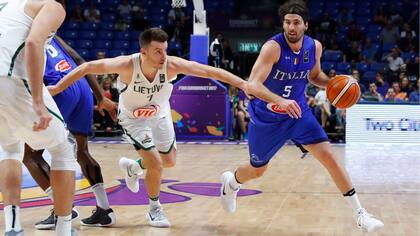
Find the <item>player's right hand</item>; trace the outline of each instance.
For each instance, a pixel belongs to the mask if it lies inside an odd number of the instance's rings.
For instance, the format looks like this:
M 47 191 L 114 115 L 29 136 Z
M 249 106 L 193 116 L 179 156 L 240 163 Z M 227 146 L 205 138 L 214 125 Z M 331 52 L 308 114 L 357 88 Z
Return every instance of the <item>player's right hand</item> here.
M 33 127 L 33 131 L 41 131 L 46 129 L 47 127 L 48 129 L 49 124 L 52 119 L 52 118 L 45 105 L 43 104 L 45 103 L 35 103 L 34 101 L 33 106 L 33 108 L 35 112 L 39 119 L 39 122 L 34 122 Z
M 295 118 L 296 119 L 301 118 L 301 116 L 302 112 L 300 107 L 296 101 L 294 100 L 286 99 L 281 97 L 275 102 L 279 107 L 280 109 L 285 111 L 291 118 Z
M 54 96 L 58 94 L 59 93 L 58 88 L 56 85 L 50 85 L 48 86 L 47 87 L 47 88 L 49 92 L 51 95 L 52 96 Z

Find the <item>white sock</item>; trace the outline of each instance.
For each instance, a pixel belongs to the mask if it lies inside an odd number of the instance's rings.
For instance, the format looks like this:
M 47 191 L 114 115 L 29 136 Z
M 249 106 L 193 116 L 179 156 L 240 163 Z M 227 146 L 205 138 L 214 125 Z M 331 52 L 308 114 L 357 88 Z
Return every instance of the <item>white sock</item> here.
M 51 187 L 52 186 L 48 187 L 45 191 L 45 192 L 51 200 L 53 202 L 54 202 L 53 195 L 53 191 Z
M 242 184 L 238 183 L 236 179 L 235 174 L 234 175 L 231 179 L 230 179 L 228 183 L 229 183 L 229 188 L 230 186 L 231 190 L 235 191 L 239 189 L 240 188 Z
M 103 183 L 99 183 L 95 185 L 91 187 L 91 188 L 95 195 L 97 204 L 99 207 L 106 210 L 109 209 L 109 203 L 106 192 L 105 193 L 104 185 Z
M 64 216 L 57 216 L 57 221 L 56 225 L 55 234 L 57 236 L 71 236 L 71 224 L 72 226 L 71 219 L 71 213 L 70 215 Z
M 354 212 L 358 211 L 362 207 L 358 198 L 357 193 L 352 194 L 354 195 L 349 196 L 345 196 L 345 198 L 351 206 Z
M 140 166 L 136 161 L 135 163 L 131 164 L 130 165 L 130 172 L 134 174 L 138 174 L 142 172 L 142 170 Z
M 5 232 L 7 232 L 11 230 L 20 231 L 22 228 L 20 222 L 20 212 L 19 214 L 20 207 L 18 206 L 13 205 L 9 205 L 4 207 L 5 221 Z
M 158 196 L 157 199 L 153 199 L 153 201 L 149 196 L 149 201 L 150 209 L 152 209 L 156 208 L 161 207 L 161 205 Z

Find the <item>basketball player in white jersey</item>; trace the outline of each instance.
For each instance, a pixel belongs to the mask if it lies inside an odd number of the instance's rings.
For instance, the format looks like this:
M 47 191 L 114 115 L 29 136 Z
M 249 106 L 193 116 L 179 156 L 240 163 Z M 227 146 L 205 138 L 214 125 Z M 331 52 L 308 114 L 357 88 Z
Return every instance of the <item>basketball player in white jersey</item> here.
M 149 224 L 155 227 L 169 227 L 170 224 L 163 211 L 159 201 L 160 186 L 163 167 L 171 167 L 175 165 L 176 155 L 176 149 L 175 134 L 172 122 L 169 100 L 172 90 L 171 80 L 179 74 L 184 74 L 207 78 L 214 78 L 245 90 L 246 82 L 240 78 L 224 70 L 204 65 L 177 57 L 167 56 L 168 36 L 164 31 L 158 28 L 152 28 L 144 31 L 140 37 L 141 52 L 130 56 L 122 56 L 110 59 L 104 59 L 85 63 L 74 70 L 64 78 L 55 86 L 49 87 L 51 94 L 56 94 L 62 91 L 72 83 L 87 74 L 99 74 L 116 73 L 120 75 L 118 82 L 120 92 L 119 107 L 119 121 L 124 130 L 125 134 L 143 159 L 136 161 L 125 158 L 120 159 L 120 166 L 126 174 L 126 183 L 130 190 L 136 193 L 139 189 L 138 177 L 142 174 L 142 169 L 146 169 L 145 184 L 149 196 L 150 208 L 147 217 Z
M 64 20 L 65 12 L 61 4 L 51 0 L 0 0 L 0 144 L 3 150 L 0 156 L 0 187 L 4 198 L 5 232 L 6 236 L 23 235 L 23 231 L 19 219 L 20 192 L 22 175 L 21 168 L 21 163 L 23 156 L 23 146 L 25 142 L 35 150 L 42 149 L 47 149 L 52 156 L 51 171 L 51 185 L 54 191 L 54 205 L 57 218 L 56 235 L 65 236 L 71 235 L 71 213 L 74 189 L 74 171 L 77 164 L 74 157 L 73 148 L 67 140 L 67 132 L 64 127 L 60 113 L 52 98 L 43 84 L 43 77 L 45 58 L 45 45 L 48 38 L 54 33 Z

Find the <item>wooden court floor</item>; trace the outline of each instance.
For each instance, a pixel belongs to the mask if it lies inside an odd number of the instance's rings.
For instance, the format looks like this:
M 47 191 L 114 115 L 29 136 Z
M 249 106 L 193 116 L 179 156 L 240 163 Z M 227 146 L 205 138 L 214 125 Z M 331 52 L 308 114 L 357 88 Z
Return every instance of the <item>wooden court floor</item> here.
M 220 176 L 224 170 L 233 170 L 237 166 L 248 161 L 247 145 L 178 145 L 178 161 L 176 167 L 164 170 L 164 179 L 176 181 L 163 184 L 161 199 L 170 203 L 162 204 L 173 226 L 167 230 L 149 227 L 144 216 L 149 206 L 144 205 L 145 196 L 135 196 L 125 190 L 125 186 L 116 180 L 124 178 L 118 168 L 117 161 L 123 155 L 134 159 L 136 154 L 131 146 L 126 144 L 91 144 L 90 148 L 93 155 L 101 165 L 107 187 L 120 186 L 119 190 L 110 194 L 111 202 L 117 217 L 117 224 L 110 228 L 91 228 L 82 226 L 76 221 L 73 225 L 80 235 L 92 236 L 97 235 L 153 235 L 163 236 L 170 235 L 179 236 L 224 235 L 228 236 L 257 235 L 323 236 L 327 235 L 336 236 L 365 235 L 357 230 L 350 209 L 321 165 L 310 155 L 301 160 L 300 150 L 293 146 L 285 146 L 272 161 L 268 170 L 264 176 L 245 185 L 244 196 L 238 198 L 238 210 L 233 214 L 224 213 L 217 196 Z M 385 229 L 371 235 L 414 236 L 420 235 L 420 164 L 419 145 L 339 145 L 333 147 L 342 162 L 350 173 L 362 204 L 372 213 L 384 221 Z M 32 225 L 49 214 L 50 206 L 21 209 L 21 218 L 25 231 L 25 235 L 44 236 L 54 235 L 53 232 L 35 230 Z M 94 206 L 77 206 L 83 218 L 89 215 Z M 0 217 L 0 228 L 4 228 L 3 213 Z M 123 205 L 138 201 L 137 205 Z

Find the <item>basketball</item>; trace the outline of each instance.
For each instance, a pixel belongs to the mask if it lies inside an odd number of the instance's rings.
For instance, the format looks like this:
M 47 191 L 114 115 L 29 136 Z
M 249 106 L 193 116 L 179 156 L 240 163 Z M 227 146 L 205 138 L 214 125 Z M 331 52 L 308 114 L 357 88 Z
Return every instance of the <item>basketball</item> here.
M 348 108 L 352 106 L 357 103 L 361 95 L 361 91 L 356 79 L 349 75 L 338 75 L 331 79 L 328 83 L 326 91 L 328 100 L 330 101 L 332 105 L 338 108 Z

